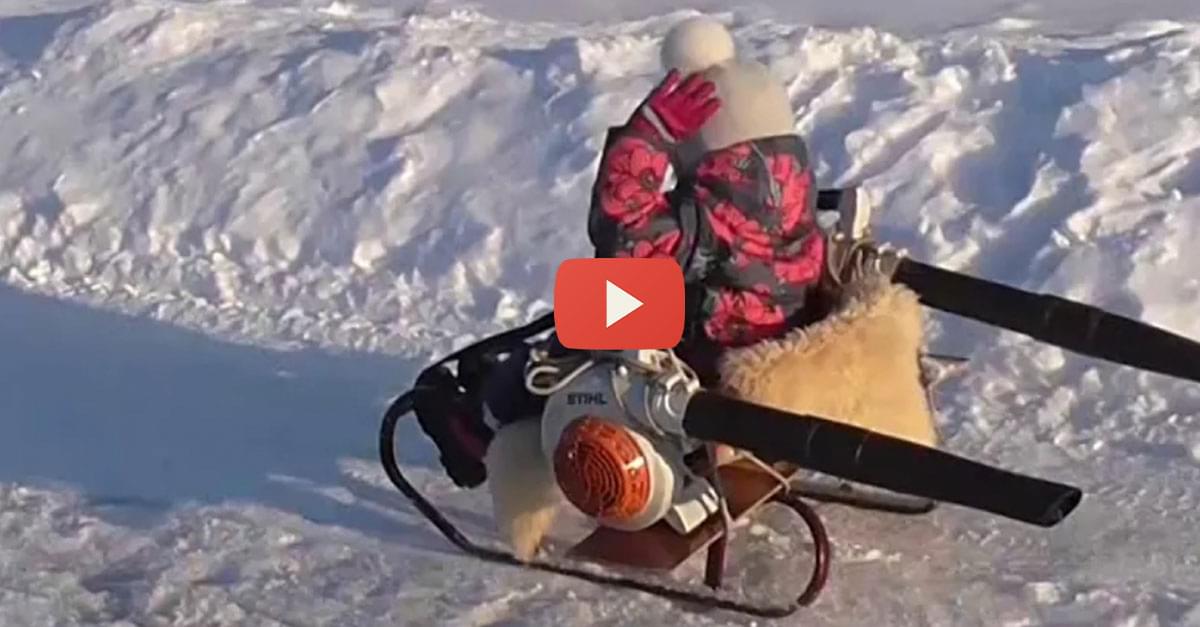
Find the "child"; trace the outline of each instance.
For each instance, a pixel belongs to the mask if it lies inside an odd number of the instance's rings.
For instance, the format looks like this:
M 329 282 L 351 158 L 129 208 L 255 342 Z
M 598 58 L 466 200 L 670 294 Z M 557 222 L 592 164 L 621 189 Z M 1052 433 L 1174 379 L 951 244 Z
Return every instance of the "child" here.
M 804 141 L 795 133 L 792 107 L 782 86 L 761 64 L 734 59 L 732 39 L 721 24 L 702 18 L 681 23 L 667 36 L 662 58 L 671 70 L 623 126 L 610 131 L 594 188 L 588 226 L 597 257 L 668 257 L 680 262 L 688 286 L 684 341 L 677 350 L 709 383 L 714 378 L 716 358 L 726 348 L 751 344 L 778 335 L 807 321 L 806 298 L 822 274 L 825 241 L 815 222 L 816 191 Z M 662 192 L 670 168 L 678 181 L 673 190 Z

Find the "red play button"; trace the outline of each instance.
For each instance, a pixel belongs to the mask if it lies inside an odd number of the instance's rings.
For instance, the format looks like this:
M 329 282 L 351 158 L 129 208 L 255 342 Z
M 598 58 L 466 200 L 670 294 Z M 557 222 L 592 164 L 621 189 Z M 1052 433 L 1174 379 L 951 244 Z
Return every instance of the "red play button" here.
M 672 259 L 571 259 L 562 263 L 557 272 L 554 296 L 555 325 L 559 341 L 567 348 L 602 350 L 633 349 L 662 349 L 674 347 L 681 339 L 684 319 L 684 283 L 680 266 Z

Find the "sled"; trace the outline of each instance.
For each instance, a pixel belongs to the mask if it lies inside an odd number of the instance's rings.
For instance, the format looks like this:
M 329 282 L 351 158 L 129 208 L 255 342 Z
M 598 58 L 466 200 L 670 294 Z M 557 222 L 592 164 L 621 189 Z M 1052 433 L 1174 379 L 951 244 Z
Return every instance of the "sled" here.
M 805 525 L 813 541 L 812 571 L 802 592 L 793 601 L 776 605 L 756 605 L 725 595 L 612 572 L 597 571 L 589 566 L 617 567 L 661 575 L 673 571 L 694 556 L 706 551 L 704 582 L 709 589 L 719 590 L 723 581 L 728 533 L 723 521 L 713 516 L 690 534 L 680 535 L 661 522 L 645 530 L 628 532 L 600 527 L 566 551 L 565 559 L 538 559 L 525 563 L 507 551 L 485 546 L 467 537 L 412 485 L 400 470 L 395 454 L 395 433 L 398 421 L 413 411 L 411 391 L 397 398 L 385 414 L 379 441 L 381 462 L 390 481 L 445 538 L 466 554 L 483 561 L 542 571 L 604 585 L 647 593 L 690 605 L 730 611 L 766 618 L 783 618 L 814 602 L 827 582 L 831 549 L 827 532 L 817 513 L 776 479 L 775 473 L 792 479 L 800 468 L 792 464 L 776 464 L 771 474 L 746 462 L 738 462 L 718 469 L 728 489 L 729 512 L 735 522 L 751 516 L 760 508 L 775 502 L 795 512 Z
M 783 618 L 816 601 L 827 580 L 832 553 L 828 535 L 819 515 L 802 497 L 807 492 L 817 500 L 830 500 L 882 511 L 915 514 L 928 513 L 934 499 L 988 511 L 1040 526 L 1053 526 L 1065 518 L 1083 496 L 1077 488 L 997 469 L 944 452 L 816 417 L 803 417 L 702 391 L 692 397 L 683 426 L 703 441 L 723 441 L 781 459 L 764 467 L 753 461 L 740 461 L 717 468 L 731 520 L 751 519 L 762 508 L 776 503 L 797 514 L 812 539 L 812 568 L 801 592 L 793 599 L 772 604 L 756 604 L 728 594 L 722 587 L 730 528 L 721 516 L 711 516 L 690 533 L 679 533 L 662 522 L 638 531 L 622 531 L 600 527 L 559 556 L 523 562 L 507 551 L 486 546 L 467 537 L 404 477 L 395 454 L 395 432 L 400 419 L 413 414 L 415 389 L 399 396 L 385 414 L 379 441 L 381 461 L 388 478 L 447 539 L 465 553 L 485 561 L 554 573 L 608 586 L 644 592 L 694 606 L 726 610 L 764 618 Z M 832 492 L 811 481 L 796 479 L 805 468 L 891 491 L 895 495 L 881 499 L 840 487 Z M 665 584 L 665 576 L 704 551 L 705 559 L 704 587 Z M 713 472 L 706 458 L 694 463 L 700 473 Z M 730 424 L 755 425 L 753 429 L 730 430 Z M 495 351 L 495 337 L 478 345 Z M 887 470 L 904 466 L 908 472 L 902 475 Z
M 722 443 L 751 453 L 749 458 L 714 469 L 704 455 L 689 459 L 689 469 L 721 486 L 722 512 L 683 532 L 661 520 L 643 529 L 626 531 L 602 525 L 560 555 L 522 561 L 506 550 L 490 547 L 468 538 L 404 477 L 394 451 L 397 423 L 407 416 L 416 416 L 427 434 L 446 433 L 450 427 L 417 411 L 418 395 L 459 397 L 472 404 L 480 375 L 497 355 L 529 347 L 528 341 L 554 328 L 551 313 L 522 326 L 480 341 L 434 363 L 421 373 L 412 389 L 398 396 L 386 411 L 379 435 L 380 460 L 389 479 L 453 545 L 475 558 L 648 593 L 686 604 L 769 618 L 785 617 L 815 602 L 827 580 L 831 559 L 830 539 L 820 518 L 806 500 L 839 503 L 861 508 L 911 515 L 926 514 L 942 504 L 959 505 L 1043 527 L 1056 526 L 1078 506 L 1083 493 L 1075 487 L 997 468 L 930 447 L 815 416 L 793 414 L 701 389 L 689 389 L 681 406 L 666 421 L 677 436 L 706 443 Z M 889 264 L 893 280 L 913 288 L 924 305 L 1017 332 L 1079 353 L 1154 372 L 1200 381 L 1200 344 L 1157 328 L 1054 296 L 1033 294 L 907 259 L 874 254 L 861 263 Z M 732 521 L 745 521 L 772 504 L 794 511 L 812 538 L 812 570 L 797 597 L 771 604 L 754 604 L 726 591 L 722 584 Z M 817 208 L 840 214 L 842 244 L 869 239 L 862 207 L 852 190 L 821 190 Z M 703 586 L 673 583 L 668 576 L 703 552 L 705 563 Z M 457 485 L 473 487 L 486 479 L 480 476 L 453 476 Z M 613 364 L 610 374 L 629 370 Z M 456 453 L 442 449 L 443 461 Z M 816 481 L 809 472 L 828 477 Z

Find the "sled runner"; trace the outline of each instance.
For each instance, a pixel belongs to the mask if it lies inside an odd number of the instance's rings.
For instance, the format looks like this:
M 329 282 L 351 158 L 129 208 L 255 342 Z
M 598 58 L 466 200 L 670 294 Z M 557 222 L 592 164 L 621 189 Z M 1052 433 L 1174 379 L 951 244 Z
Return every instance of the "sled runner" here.
M 936 437 L 897 423 L 892 434 L 885 415 L 862 426 L 851 416 L 832 419 L 810 408 L 804 386 L 752 375 L 721 390 L 703 389 L 693 371 L 670 351 L 599 351 L 556 354 L 539 338 L 554 327 L 551 313 L 528 324 L 469 346 L 431 365 L 387 409 L 379 436 L 381 462 L 389 479 L 448 540 L 473 557 L 646 592 L 683 602 L 765 617 L 784 617 L 815 601 L 827 577 L 831 550 L 822 522 L 805 498 L 905 514 L 925 514 L 938 504 L 963 506 L 1043 527 L 1055 526 L 1071 513 L 1083 496 L 1077 488 L 988 466 L 937 448 Z M 529 559 L 477 543 L 464 535 L 404 478 L 395 455 L 395 430 L 400 419 L 413 414 L 433 440 L 452 479 L 460 487 L 476 487 L 489 480 L 479 453 L 494 437 L 492 426 L 480 421 L 482 385 L 497 363 L 514 353 L 529 356 L 524 386 L 540 397 L 538 439 L 546 461 L 568 502 L 597 523 L 595 531 L 561 555 Z M 864 210 L 853 191 L 824 190 L 817 206 L 837 216 L 830 253 L 848 284 L 874 269 L 911 288 L 922 304 L 980 320 L 1086 354 L 1165 374 L 1200 380 L 1200 345 L 1158 329 L 1053 296 L 1040 296 L 919 263 L 870 245 Z M 797 514 L 812 537 L 812 571 L 797 598 L 769 605 L 754 604 L 721 591 L 726 547 L 735 521 L 755 516 L 761 508 L 778 504 Z M 705 588 L 665 583 L 663 575 L 705 552 Z M 786 374 L 792 354 L 769 347 L 749 356 L 761 362 L 774 360 Z M 773 385 L 796 389 L 795 398 L 766 403 L 761 387 Z M 717 465 L 713 446 L 719 442 L 743 453 L 735 462 Z M 801 333 L 788 349 L 822 351 Z M 918 368 L 901 360 L 874 366 L 892 368 Z M 920 372 L 921 386 L 932 386 L 936 378 Z

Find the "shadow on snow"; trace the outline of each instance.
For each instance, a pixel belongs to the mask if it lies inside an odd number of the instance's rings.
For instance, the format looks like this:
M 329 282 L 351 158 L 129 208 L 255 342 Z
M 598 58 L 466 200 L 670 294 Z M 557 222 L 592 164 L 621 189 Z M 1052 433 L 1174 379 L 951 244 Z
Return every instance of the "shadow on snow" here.
M 394 536 L 398 520 L 322 494 L 318 488 L 344 485 L 338 461 L 349 458 L 376 460 L 378 424 L 387 403 L 408 384 L 416 371 L 415 362 L 364 354 L 336 354 L 313 350 L 277 351 L 228 343 L 152 320 L 112 313 L 0 287 L 0 450 L 0 482 L 65 484 L 82 492 L 91 506 L 114 515 L 157 514 L 178 503 L 212 504 L 230 501 L 252 501 L 299 514 L 311 520 L 349 526 L 378 535 Z M 413 421 L 400 428 L 404 463 L 436 467 L 433 449 Z M 389 503 L 407 510 L 400 498 Z

